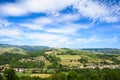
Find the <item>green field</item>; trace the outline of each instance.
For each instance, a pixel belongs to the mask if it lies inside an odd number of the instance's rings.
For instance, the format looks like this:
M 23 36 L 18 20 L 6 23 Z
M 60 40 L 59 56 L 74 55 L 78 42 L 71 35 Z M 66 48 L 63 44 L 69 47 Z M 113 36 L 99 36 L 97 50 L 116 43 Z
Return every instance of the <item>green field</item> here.
M 32 74 L 30 73 L 29 73 L 17 72 L 17 75 L 20 77 L 26 76 L 30 76 Z
M 22 77 L 27 76 L 35 77 L 46 78 L 52 76 L 49 74 L 33 74 L 29 72 L 25 73 L 21 72 L 17 72 L 18 77 Z

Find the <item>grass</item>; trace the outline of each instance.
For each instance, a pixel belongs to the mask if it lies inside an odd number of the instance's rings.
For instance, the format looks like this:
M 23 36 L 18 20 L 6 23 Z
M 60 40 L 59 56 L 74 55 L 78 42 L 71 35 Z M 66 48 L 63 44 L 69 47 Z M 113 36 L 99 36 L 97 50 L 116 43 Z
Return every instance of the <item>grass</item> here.
M 30 73 L 29 73 L 17 72 L 17 75 L 20 77 L 26 76 L 30 76 L 32 74 Z
M 46 78 L 52 76 L 49 74 L 32 74 L 31 71 L 27 71 L 26 73 L 21 72 L 17 72 L 17 75 L 20 77 L 28 76 L 35 77 Z

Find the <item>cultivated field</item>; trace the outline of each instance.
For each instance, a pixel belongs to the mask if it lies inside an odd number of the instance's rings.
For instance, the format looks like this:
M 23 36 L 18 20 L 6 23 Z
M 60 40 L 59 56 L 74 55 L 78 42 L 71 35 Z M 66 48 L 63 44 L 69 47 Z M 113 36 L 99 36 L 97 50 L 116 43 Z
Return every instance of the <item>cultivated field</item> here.
M 32 74 L 29 76 L 34 77 L 38 77 L 43 78 L 47 78 L 51 76 L 50 74 Z
M 56 55 L 57 58 L 58 56 L 61 60 L 66 59 L 80 59 L 80 56 L 78 55 Z

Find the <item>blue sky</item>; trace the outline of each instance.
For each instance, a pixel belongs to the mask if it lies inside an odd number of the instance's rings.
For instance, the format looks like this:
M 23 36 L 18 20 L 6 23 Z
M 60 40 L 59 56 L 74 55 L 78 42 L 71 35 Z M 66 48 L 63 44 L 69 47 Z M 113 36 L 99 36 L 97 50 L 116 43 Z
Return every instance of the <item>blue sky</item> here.
M 38 45 L 54 47 L 58 47 L 79 48 L 120 48 L 120 0 L 1 0 L 0 3 L 0 43 L 3 44 L 24 45 Z

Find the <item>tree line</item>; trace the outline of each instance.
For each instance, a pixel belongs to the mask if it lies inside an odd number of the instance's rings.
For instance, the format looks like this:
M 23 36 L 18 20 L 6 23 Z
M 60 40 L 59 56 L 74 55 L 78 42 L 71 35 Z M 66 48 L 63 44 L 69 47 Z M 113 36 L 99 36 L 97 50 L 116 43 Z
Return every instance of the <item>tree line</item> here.
M 25 77 L 18 77 L 16 74 L 15 70 L 13 69 L 8 69 L 3 72 L 3 74 L 0 74 L 0 80 L 120 80 L 120 70 L 118 69 L 107 69 L 109 68 L 101 69 L 98 68 L 94 69 L 81 69 L 71 70 L 67 72 L 60 72 L 51 74 L 51 77 L 46 78 L 34 77 L 27 76 Z

